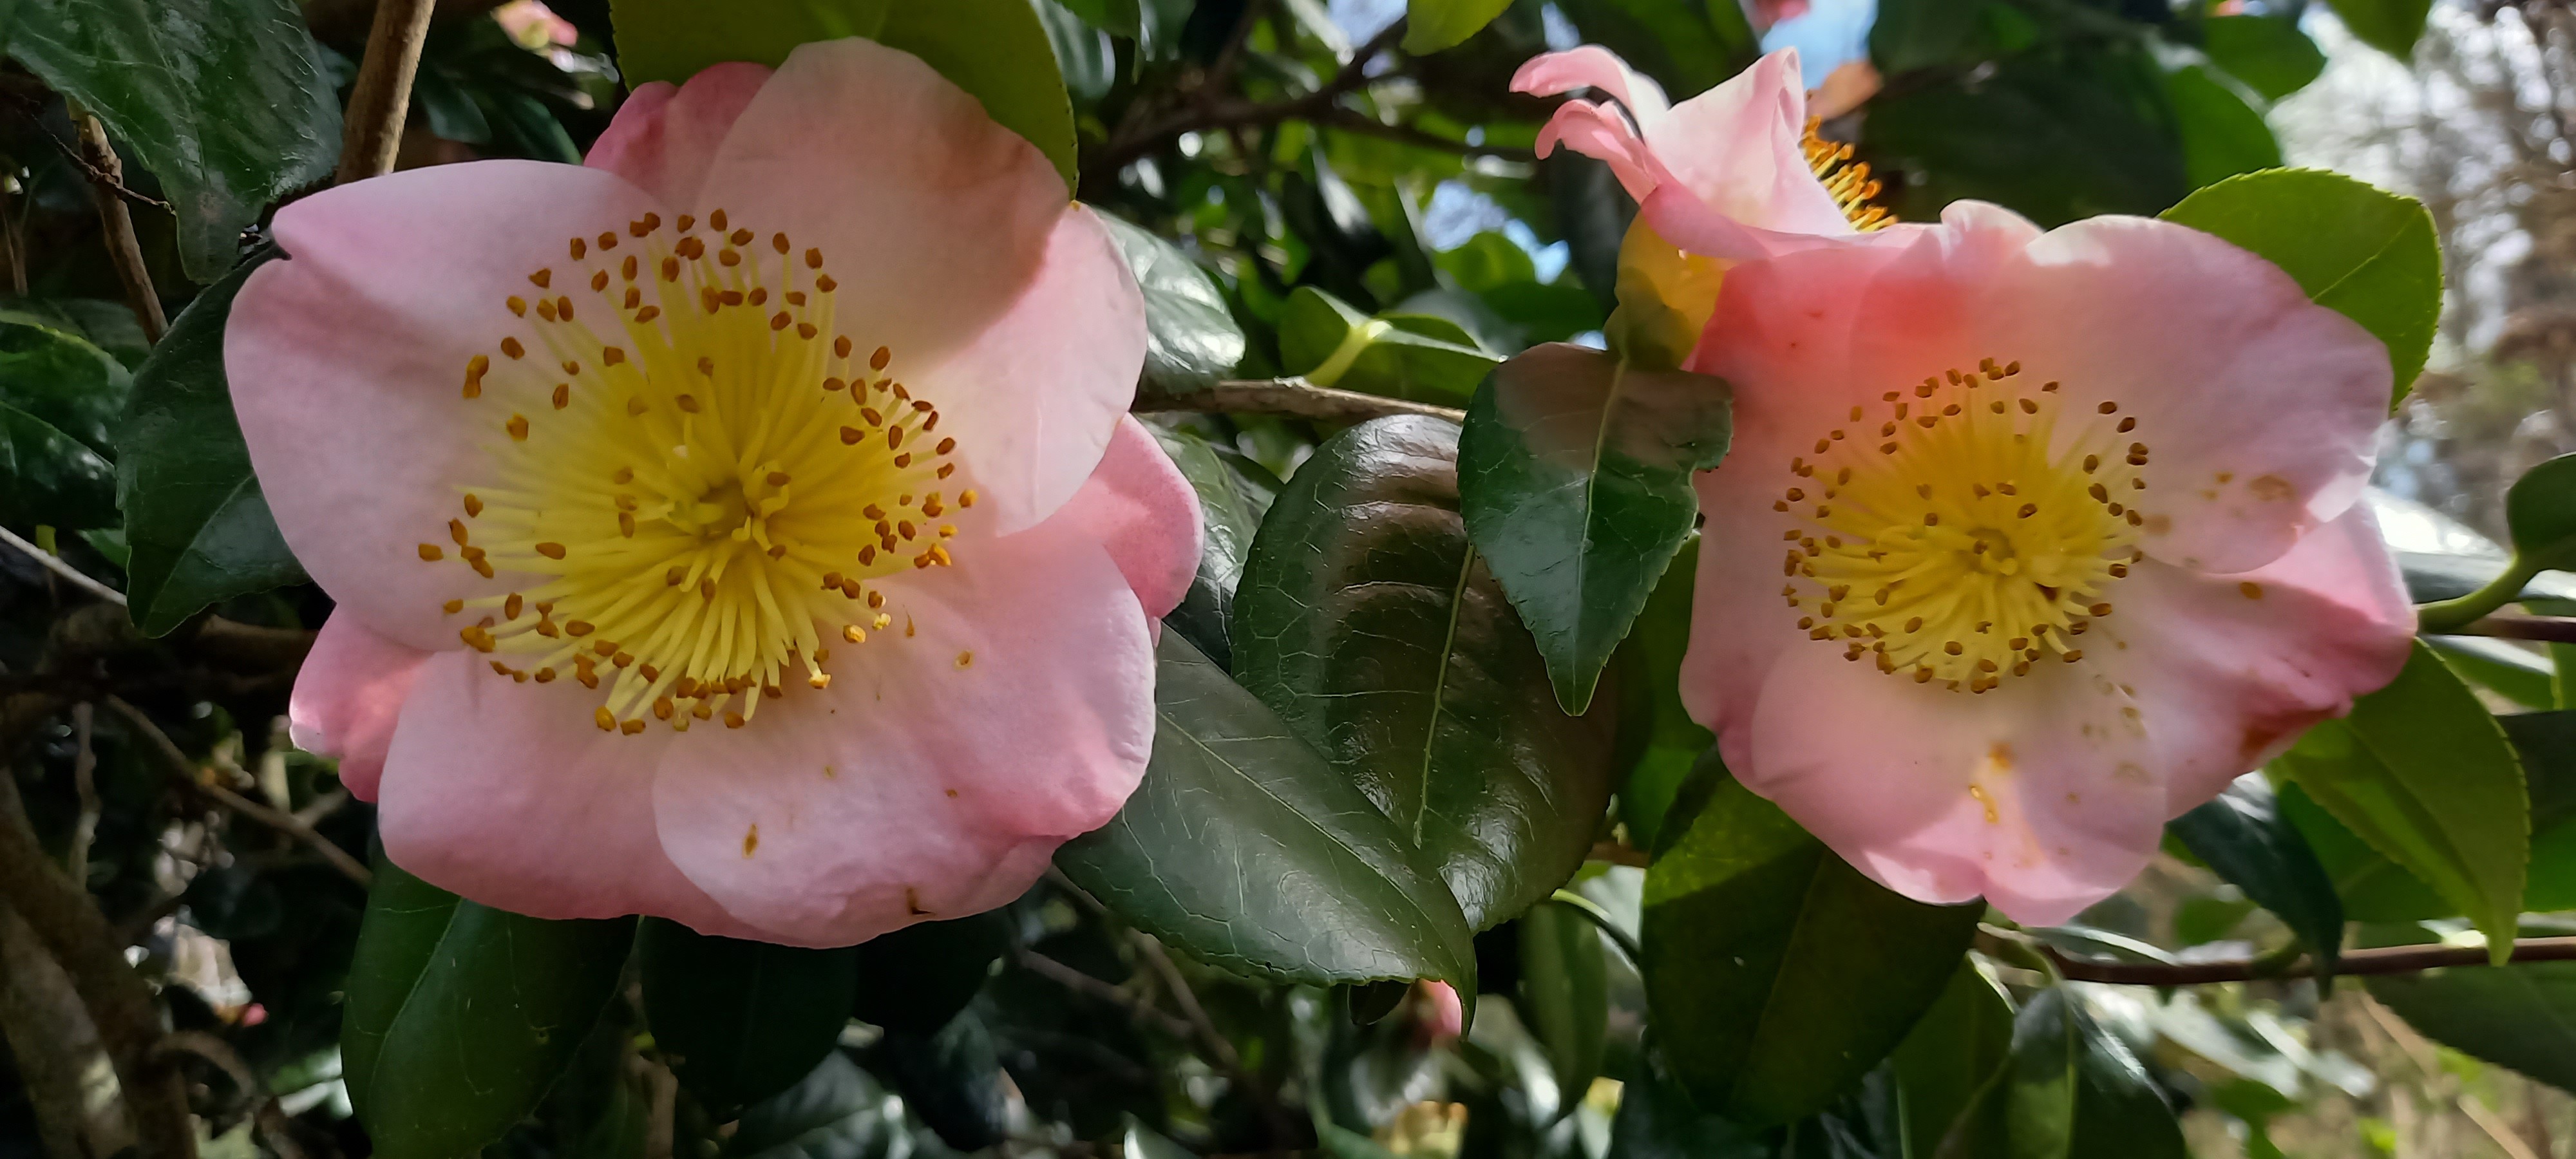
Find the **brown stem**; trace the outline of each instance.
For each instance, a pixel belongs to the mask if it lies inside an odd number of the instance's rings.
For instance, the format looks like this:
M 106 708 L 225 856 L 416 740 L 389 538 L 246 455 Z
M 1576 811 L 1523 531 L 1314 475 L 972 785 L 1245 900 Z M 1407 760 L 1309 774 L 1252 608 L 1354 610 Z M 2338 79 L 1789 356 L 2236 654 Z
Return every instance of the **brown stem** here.
M 2513 613 L 2499 613 L 2486 616 L 2457 629 L 2457 634 L 2558 643 L 2576 643 L 2576 618 L 2526 615 Z
M 1183 411 L 1267 414 L 1331 422 L 1354 423 L 1388 415 L 1412 414 L 1463 422 L 1462 410 L 1313 385 L 1299 379 L 1221 381 L 1210 387 L 1177 393 L 1140 392 L 1130 409 L 1142 413 Z
M 256 802 L 202 776 L 198 763 L 188 757 L 148 715 L 129 702 L 112 695 L 105 698 L 106 706 L 126 719 L 187 787 L 232 811 L 305 842 L 346 877 L 363 888 L 370 886 L 373 878 L 369 868 L 296 815 Z
M 16 910 L 52 957 L 64 967 L 98 1031 L 118 1077 L 134 1127 L 139 1159 L 194 1159 L 196 1152 L 194 1127 L 180 1073 L 155 1053 L 163 1034 L 160 1014 L 151 987 L 126 963 L 123 947 L 85 889 L 70 880 L 44 852 L 27 819 L 13 780 L 0 776 L 0 895 Z
M 1194 1028 L 1187 1022 L 1142 1001 L 1118 986 L 1092 976 L 1074 967 L 1035 951 L 1022 948 L 1016 952 L 1015 960 L 1019 966 L 1075 992 L 1119 1007 L 1139 1022 L 1152 1026 L 1175 1038 L 1189 1039 Z
M 1245 1068 L 1237 1049 L 1215 1026 L 1186 979 L 1159 940 L 1141 931 L 1131 931 L 1135 945 L 1178 1004 L 1208 1060 L 1252 1101 L 1268 1127 L 1273 1145 L 1286 1146 L 1295 1134 L 1293 1124 L 1272 1092 Z
M 363 59 L 345 115 L 344 144 L 334 183 L 343 184 L 391 172 L 402 139 L 412 86 L 430 21 L 436 7 L 434 0 L 380 0 L 374 14 Z
M 51 1159 L 98 1159 L 90 1144 L 89 1119 L 82 1094 L 80 1070 L 100 1053 L 96 1034 L 69 981 L 16 912 L 0 902 L 0 1041 L 7 1044 L 35 1116 L 38 1136 Z
M 2305 956 L 2276 969 L 2252 959 L 2183 963 L 2134 963 L 2072 958 L 2050 947 L 2041 949 L 2061 976 L 2070 980 L 2131 985 L 2172 986 L 2308 977 L 2316 972 L 2315 960 Z M 2486 947 L 2428 946 L 2397 946 L 2350 950 L 2339 957 L 2337 975 L 2370 976 L 2419 972 L 2439 968 L 2484 966 L 2491 963 Z M 2576 936 L 2519 939 L 2513 945 L 2511 963 L 2576 960 Z
M 107 251 L 147 341 L 156 343 L 167 329 L 167 321 L 151 281 L 127 203 L 122 195 L 122 165 L 99 119 L 74 105 L 73 109 L 83 167 L 89 171 L 91 199 L 100 219 Z
M 71 711 L 76 745 L 73 776 L 79 812 L 66 860 L 67 871 L 74 883 L 87 884 L 89 853 L 102 812 L 102 804 L 95 785 L 96 758 L 93 743 L 94 706 L 87 701 L 73 706 Z
M 1600 841 L 1595 844 L 1587 856 L 1588 860 L 1605 862 L 1610 864 L 1640 868 L 1648 868 L 1651 864 L 1651 858 L 1647 853 L 1620 842 L 1612 841 Z
M 1086 182 L 1114 173 L 1128 163 L 1153 152 L 1187 132 L 1271 124 L 1290 119 L 1314 119 L 1344 96 L 1376 79 L 1366 74 L 1366 67 L 1401 38 L 1407 21 L 1400 19 L 1363 46 L 1330 79 L 1310 93 L 1283 101 L 1265 102 L 1204 100 L 1118 135 L 1086 164 Z

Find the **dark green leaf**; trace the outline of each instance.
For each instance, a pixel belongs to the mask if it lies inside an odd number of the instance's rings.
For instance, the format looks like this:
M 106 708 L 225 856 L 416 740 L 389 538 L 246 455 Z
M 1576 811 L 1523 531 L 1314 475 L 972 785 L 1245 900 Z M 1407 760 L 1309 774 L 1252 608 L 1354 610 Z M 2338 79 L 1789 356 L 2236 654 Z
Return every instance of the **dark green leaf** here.
M 1643 1072 L 1625 1085 L 1614 1122 L 1608 1159 L 1779 1159 L 1780 1151 L 1766 1135 L 1702 1110 L 1662 1064 L 1649 1056 L 1639 1068 Z
M 2188 182 L 2194 189 L 2211 185 L 2230 177 L 2276 168 L 2282 163 L 2281 147 L 2260 112 L 2239 93 L 2230 79 L 2205 66 L 2193 64 L 2170 71 L 2165 78 L 2166 92 L 2174 110 Z
M 1213 965 L 1281 980 L 1324 983 L 1439 977 L 1472 988 L 1474 960 L 1469 926 L 1439 878 L 1414 864 L 1401 833 L 1360 790 L 1295 737 L 1286 723 L 1174 632 L 1158 642 L 1157 732 L 1144 782 L 1112 822 L 1063 846 L 1056 863 L 1080 886 L 1144 931 Z
M 2404 62 L 2411 61 L 2414 43 L 2421 37 L 2432 0 L 2329 0 L 2329 5 L 2346 26 L 2358 39 Z
M 1095 102 L 1108 93 L 1116 79 L 1115 53 L 1107 34 L 1083 20 L 1059 0 L 1032 0 L 1044 27 L 1069 96 L 1077 103 Z
M 490 1144 L 533 1108 L 569 1062 L 611 995 L 633 941 L 634 921 L 543 921 L 481 906 L 422 882 L 379 855 L 366 918 L 349 969 L 342 1046 L 349 1095 L 379 1154 L 390 1159 L 452 1159 Z
M 2203 23 L 2204 49 L 2212 62 L 2269 100 L 2278 100 L 2307 85 L 2319 75 L 2327 62 L 2323 53 L 2290 16 L 2212 16 Z
M 2273 261 L 2291 275 L 2313 300 L 2348 316 L 2380 339 L 2388 349 L 2397 397 L 2402 398 L 2424 365 L 2440 310 L 2443 273 L 2432 220 L 2420 202 L 2323 170 L 2289 169 L 2248 174 L 2202 188 L 2163 214 L 2165 219 L 2209 232 Z
M 2462 677 L 2531 709 L 2559 708 L 2556 674 L 2549 660 L 2511 642 L 2485 637 L 2430 636 L 2425 639 Z
M 2526 566 L 2551 570 L 2576 570 L 2576 455 L 2564 455 L 2545 461 L 2524 474 L 2506 493 L 2506 518 L 2515 553 Z
M 2566 1090 L 2576 1090 L 2576 962 L 2536 962 L 2493 967 L 2458 967 L 2366 978 L 2368 992 L 2429 1039 Z M 2420 926 L 2365 926 L 2361 941 L 2374 946 L 2428 943 L 2435 939 Z M 2539 936 L 2567 933 L 2562 927 L 2528 931 Z
M 1001 910 L 964 918 L 916 923 L 857 946 L 855 1015 L 885 1028 L 925 1035 L 939 1030 L 971 1002 L 989 977 L 994 963 L 1011 949 L 1010 920 Z
M 669 1055 L 678 1079 L 719 1118 L 730 1118 L 746 1105 L 777 1094 L 801 1080 L 834 1045 L 850 1014 L 857 972 L 855 948 L 819 950 L 701 935 L 677 923 L 657 918 L 643 921 L 636 946 L 645 1012 L 658 1047 Z
M 1408 23 L 1402 42 L 1403 51 L 1417 55 L 1427 54 L 1452 47 L 1466 40 L 1490 22 L 1509 5 L 1510 0 L 1408 0 Z
M 2008 1058 L 2014 1030 L 2014 1011 L 2001 989 L 1970 960 L 1961 961 L 1937 1000 L 1890 1055 L 1891 1073 L 1898 1090 L 1904 1154 L 1932 1159 L 1945 1136 L 1974 1103 L 1982 1089 L 1999 1073 Z
M 1875 20 L 1869 31 L 1869 53 L 1877 68 L 1888 75 L 1965 61 L 1981 43 L 1979 13 L 1989 0 L 1881 0 Z
M 2212 870 L 2283 919 L 2318 956 L 2323 974 L 2332 975 L 2343 937 L 2344 914 L 2333 883 L 2301 832 L 2282 814 L 2269 784 L 2258 775 L 2241 778 L 2218 797 L 2169 822 L 2169 829 Z
M 1618 790 L 1618 811 L 1636 848 L 1648 850 L 1658 848 L 1663 820 L 1681 788 L 1705 756 L 1713 762 L 1714 735 L 1691 718 L 1679 696 L 1679 667 L 1687 650 L 1699 549 L 1696 531 L 1681 548 L 1648 599 L 1614 661 L 1621 666 L 1620 757 L 1626 771 Z
M 1601 933 L 1590 920 L 1564 904 L 1537 905 L 1519 919 L 1520 978 L 1518 1007 L 1531 1033 L 1547 1051 L 1561 1096 L 1569 1100 L 1579 1098 L 1601 1071 L 1605 1051 L 1609 1005 L 1606 952 Z
M 1008 1089 L 990 1031 L 971 1010 L 950 1019 L 933 1034 L 891 1031 L 879 1048 L 881 1066 L 911 1110 L 951 1148 L 961 1153 L 980 1151 L 1003 1140 L 1009 1107 Z
M 1877 96 L 1862 127 L 1861 149 L 1877 163 L 1902 166 L 1923 178 L 1892 193 L 1894 210 L 1906 220 L 1931 221 L 1950 202 L 1967 197 L 1997 202 L 2050 226 L 2101 213 L 2155 214 L 2191 191 L 2180 142 L 2171 123 L 2162 68 L 2134 35 L 2102 43 L 2065 45 L 2055 51 L 2006 54 L 1975 70 L 1976 84 L 1949 79 Z
M 1297 289 L 1289 298 L 1281 315 L 1279 338 L 1283 369 L 1320 385 L 1452 406 L 1462 405 L 1500 360 L 1480 348 L 1472 336 L 1452 322 L 1427 315 L 1392 315 L 1372 319 L 1327 293 L 1310 286 Z
M 1699 506 L 1691 484 L 1692 472 L 1714 468 L 1725 454 L 1732 432 L 1731 392 L 1722 380 L 1687 372 L 1641 370 L 1606 352 L 1553 343 L 1526 352 L 1497 368 L 1471 403 L 1459 446 L 1460 504 L 1469 534 L 1534 637 L 1560 704 L 1577 713 L 1590 705 L 1595 682 L 1696 521 Z
M 1181 603 L 1165 620 L 1222 667 L 1233 667 L 1229 634 L 1235 595 L 1253 539 L 1280 485 L 1276 477 L 1241 454 L 1220 448 L 1194 434 L 1153 425 L 1158 441 L 1198 494 L 1202 516 L 1203 547 L 1197 573 Z
M 995 121 L 1027 138 L 1051 159 L 1070 185 L 1075 177 L 1076 145 L 1071 106 L 1046 29 L 1027 0 L 942 0 L 936 3 L 899 3 L 894 0 L 748 0 L 717 6 L 693 0 L 612 0 L 621 71 L 631 85 L 657 80 L 680 83 L 711 64 L 744 60 L 775 67 L 800 44 L 860 35 L 914 55 L 981 102 Z
M 1142 228 L 1104 213 L 1102 217 L 1144 294 L 1149 342 L 1142 383 L 1151 390 L 1174 393 L 1205 387 L 1233 370 L 1245 353 L 1246 337 L 1228 309 L 1222 291 L 1202 268 L 1172 244 Z
M 252 470 L 232 404 L 222 359 L 223 334 L 233 296 L 266 255 L 245 263 L 198 295 L 134 376 L 132 397 L 118 436 L 117 491 L 131 553 L 128 594 L 137 625 L 148 634 L 166 634 L 209 603 L 302 580 L 303 573 L 279 533 Z
M 1672 1071 L 1711 1110 L 1748 1125 L 1788 1123 L 1824 1109 L 1888 1054 L 1944 992 L 1973 936 L 1982 905 L 1932 906 L 1908 900 L 1863 877 L 1770 804 L 1731 779 L 1720 782 L 1692 816 L 1676 811 L 1668 824 L 1685 826 L 1649 868 L 1644 890 L 1643 967 L 1650 1005 Z
M 2521 763 L 2495 719 L 2438 656 L 2419 641 L 2404 671 L 2389 687 L 2358 699 L 2348 719 L 2320 722 L 2275 764 L 2338 820 L 2467 914 L 2500 945 L 2510 941 L 2524 893 L 2531 827 Z
M 1246 565 L 1231 633 L 1237 677 L 1385 813 L 1426 865 L 1436 866 L 1473 927 L 1486 929 L 1521 913 L 1570 877 L 1590 847 L 1610 790 L 1614 722 L 1607 708 L 1576 718 L 1559 711 L 1539 653 L 1469 540 L 1458 512 L 1455 425 L 1436 419 L 1400 415 L 1363 424 L 1329 439 L 1298 471 L 1270 509 Z
M 873 1079 L 841 1053 L 828 1054 L 797 1086 L 745 1111 L 722 1153 L 728 1159 L 887 1159 L 912 1152 L 899 1101 L 891 1100 Z
M 0 311 L 0 405 L 10 406 L 55 428 L 107 460 L 116 457 L 111 431 L 128 403 L 132 374 L 111 355 L 72 333 L 50 326 L 12 321 Z
M 328 176 L 338 156 L 342 132 L 340 108 L 297 7 L 291 0 L 19 0 L 7 50 L 54 89 L 83 105 L 162 182 L 178 215 L 181 258 L 190 277 L 211 282 L 234 264 L 239 234 L 271 200 Z
M 24 527 L 43 524 L 71 530 L 104 527 L 115 523 L 115 468 L 87 446 L 52 425 L 5 402 L 0 402 L 0 523 Z
M 2175 1112 L 2129 1049 L 2086 1014 L 2063 986 L 2044 990 L 2023 1009 L 2015 1021 L 2010 1066 L 2001 1089 L 2012 1159 L 2188 1159 L 2189 1154 Z
M 0 300 L 0 322 L 39 326 L 77 337 L 106 351 L 130 371 L 140 366 L 151 349 L 131 308 L 125 302 L 80 298 L 21 298 Z
M 1729 79 L 1760 55 L 1760 44 L 1739 6 L 1716 3 L 1678 3 L 1673 0 L 1559 0 L 1558 6 L 1581 33 L 1581 40 L 1604 45 L 1661 84 L 1676 101 L 1695 95 Z

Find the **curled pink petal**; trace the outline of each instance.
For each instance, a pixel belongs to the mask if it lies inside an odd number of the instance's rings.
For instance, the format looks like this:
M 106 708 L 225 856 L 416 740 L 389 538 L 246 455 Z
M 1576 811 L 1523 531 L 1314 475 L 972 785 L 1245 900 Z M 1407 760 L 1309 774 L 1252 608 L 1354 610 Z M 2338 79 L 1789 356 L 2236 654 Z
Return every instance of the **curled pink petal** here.
M 382 637 L 351 616 L 333 615 L 324 624 L 298 672 L 288 709 L 290 734 L 297 747 L 319 755 L 336 757 L 342 784 L 359 800 L 374 800 L 399 713 L 420 666 L 430 654 Z
M 1583 45 L 1567 51 L 1544 53 L 1522 64 L 1513 76 L 1510 88 L 1516 92 L 1549 97 L 1588 87 L 1598 89 L 1625 108 L 1640 126 L 1655 123 L 1671 108 L 1661 85 L 1629 68 L 1615 53 L 1596 45 Z
M 728 62 L 709 66 L 680 86 L 658 81 L 639 86 L 620 104 L 615 118 L 594 144 L 584 164 L 621 175 L 668 206 L 693 207 L 713 165 L 717 151 L 735 122 L 772 73 L 767 67 L 745 62 Z
M 1137 595 L 1148 618 L 1158 620 L 1179 605 L 1195 577 L 1202 549 L 1203 521 L 1195 489 L 1140 421 L 1123 419 L 1097 471 L 1060 513 L 1107 549 Z

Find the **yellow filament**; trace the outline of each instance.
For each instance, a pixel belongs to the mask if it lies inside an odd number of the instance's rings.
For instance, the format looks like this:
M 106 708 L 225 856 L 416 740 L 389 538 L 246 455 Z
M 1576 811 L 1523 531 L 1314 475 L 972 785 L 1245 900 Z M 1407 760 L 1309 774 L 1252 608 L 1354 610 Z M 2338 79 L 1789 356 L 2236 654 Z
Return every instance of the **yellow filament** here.
M 1894 223 L 1894 214 L 1875 203 L 1883 188 L 1882 182 L 1871 177 L 1871 168 L 1867 163 L 1852 161 L 1854 150 L 1852 144 L 1826 141 L 1817 135 L 1822 121 L 1811 117 L 1805 129 L 1802 148 L 1812 171 L 1856 229 L 1861 232 L 1873 232 Z

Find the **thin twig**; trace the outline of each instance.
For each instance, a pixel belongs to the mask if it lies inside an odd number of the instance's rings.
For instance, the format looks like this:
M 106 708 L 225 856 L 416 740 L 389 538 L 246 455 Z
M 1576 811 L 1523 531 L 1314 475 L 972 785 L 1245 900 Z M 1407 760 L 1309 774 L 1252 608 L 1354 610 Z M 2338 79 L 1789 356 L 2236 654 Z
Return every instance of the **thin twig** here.
M 79 571 L 58 557 L 10 531 L 0 526 L 0 542 L 5 542 L 66 581 L 100 599 L 125 607 L 128 601 L 124 595 Z
M 373 877 L 368 867 L 295 815 L 249 799 L 205 777 L 198 763 L 187 756 L 146 713 L 125 700 L 110 694 L 104 702 L 133 726 L 188 787 L 230 810 L 297 839 L 309 845 L 343 875 L 363 888 L 370 886 Z
M 1143 413 L 1184 411 L 1264 414 L 1331 422 L 1354 423 L 1388 415 L 1412 414 L 1463 422 L 1465 411 L 1422 403 L 1312 385 L 1301 379 L 1231 380 L 1193 391 L 1140 393 L 1130 408 Z
M 1400 19 L 1357 50 L 1333 77 L 1313 91 L 1291 99 L 1271 102 L 1227 101 L 1199 101 L 1111 140 L 1086 166 L 1088 174 L 1113 174 L 1128 163 L 1153 152 L 1184 133 L 1253 125 L 1266 125 L 1294 119 L 1311 119 L 1337 104 L 1339 98 L 1381 78 L 1368 75 L 1365 68 L 1401 39 L 1407 21 Z
M 1273 1093 L 1245 1069 L 1238 1050 L 1214 1025 L 1190 985 L 1159 940 L 1140 930 L 1130 931 L 1136 946 L 1177 1003 L 1210 1062 L 1251 1100 L 1267 1125 L 1274 1145 L 1286 1146 L 1295 1134 L 1293 1124 Z
M 1381 122 L 1359 111 L 1332 104 L 1310 112 L 1306 117 L 1314 123 L 1428 148 L 1472 156 L 1488 156 L 1506 160 L 1534 163 L 1537 158 L 1535 151 L 1525 147 L 1484 145 L 1441 136 L 1407 125 L 1392 125 Z
M 391 172 L 402 138 L 413 84 L 435 0 L 380 0 L 376 7 L 363 58 L 345 115 L 343 152 L 334 179 L 338 185 Z
M 85 701 L 73 706 L 71 711 L 76 747 L 73 768 L 74 785 L 79 805 L 79 813 L 66 857 L 67 870 L 74 883 L 87 884 L 89 854 L 102 813 L 102 804 L 95 785 L 96 756 L 93 745 L 94 706 Z
M 1648 868 L 1652 863 L 1648 854 L 1624 843 L 1606 840 L 1596 842 L 1587 855 L 1587 860 L 1606 862 L 1610 864 L 1641 868 Z
M 1023 948 L 1016 952 L 1015 960 L 1021 967 L 1077 993 L 1118 1006 L 1138 1021 L 1149 1024 L 1175 1038 L 1188 1039 L 1194 1029 L 1185 1021 L 1142 1001 L 1119 987 L 1036 951 Z
M 2062 976 L 2070 980 L 2130 985 L 2173 986 L 2311 977 L 2317 964 L 2307 956 L 2275 968 L 2253 959 L 2180 963 L 2132 963 L 2070 957 L 2052 947 L 2041 946 L 2041 951 Z M 2435 946 L 2364 947 L 2341 954 L 2335 970 L 2338 975 L 2365 976 L 2411 973 L 2441 968 L 2486 966 L 2491 963 L 2487 947 Z M 2576 936 L 2519 939 L 2512 944 L 2511 963 L 2576 960 Z
M 2511 613 L 2497 613 L 2483 617 L 2457 629 L 2454 634 L 2560 643 L 2576 643 L 2576 618 L 2526 615 Z
M 122 190 L 122 165 L 99 119 L 74 105 L 75 119 L 84 166 L 91 174 L 91 198 L 100 219 L 109 256 L 147 341 L 156 344 L 167 328 L 167 320 L 154 289 Z

